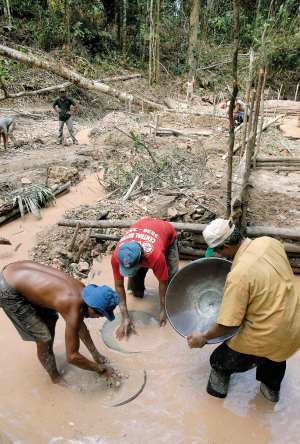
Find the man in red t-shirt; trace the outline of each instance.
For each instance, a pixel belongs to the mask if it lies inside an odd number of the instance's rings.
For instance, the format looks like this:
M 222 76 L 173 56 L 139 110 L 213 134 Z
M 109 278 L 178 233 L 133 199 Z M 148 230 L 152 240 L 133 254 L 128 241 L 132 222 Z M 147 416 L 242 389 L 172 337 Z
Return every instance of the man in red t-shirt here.
M 124 284 L 124 277 L 128 277 L 128 289 L 132 290 L 133 295 L 137 297 L 143 297 L 144 293 L 144 279 L 149 268 L 153 270 L 154 274 L 159 282 L 160 310 L 159 322 L 162 327 L 166 324 L 165 299 L 165 295 L 168 284 L 178 270 L 179 259 L 177 239 L 174 227 L 168 222 L 150 218 L 144 218 L 130 227 L 123 237 L 119 241 L 111 259 L 115 283 L 115 289 L 119 297 L 119 304 L 122 315 L 122 322 L 116 333 L 117 338 L 120 339 L 124 334 L 126 337 L 129 329 L 135 330 L 128 315 L 126 300 L 126 294 Z

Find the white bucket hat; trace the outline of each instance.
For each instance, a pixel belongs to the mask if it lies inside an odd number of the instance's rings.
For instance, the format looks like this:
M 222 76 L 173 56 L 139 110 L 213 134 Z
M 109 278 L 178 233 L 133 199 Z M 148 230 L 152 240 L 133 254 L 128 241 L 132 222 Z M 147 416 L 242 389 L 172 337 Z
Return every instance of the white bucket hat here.
M 216 219 L 207 226 L 203 232 L 203 236 L 209 248 L 206 250 L 205 257 L 208 258 L 211 256 L 215 248 L 220 245 L 231 235 L 234 230 L 235 226 L 231 221 L 222 219 Z

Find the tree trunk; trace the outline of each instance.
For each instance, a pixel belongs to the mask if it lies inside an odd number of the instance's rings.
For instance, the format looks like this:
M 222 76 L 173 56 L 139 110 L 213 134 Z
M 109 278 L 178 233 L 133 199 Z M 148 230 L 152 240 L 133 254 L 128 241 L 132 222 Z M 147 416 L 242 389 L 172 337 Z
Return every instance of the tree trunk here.
M 229 112 L 230 130 L 229 145 L 228 154 L 228 158 L 227 191 L 227 216 L 229 219 L 231 212 L 231 202 L 232 180 L 232 164 L 234 141 L 234 123 L 233 110 L 236 98 L 238 92 L 237 77 L 237 59 L 238 55 L 239 35 L 239 18 L 240 0 L 235 0 L 234 8 L 235 16 L 234 42 L 234 49 L 232 70 L 233 82 L 233 91 L 230 103 Z
M 155 61 L 155 79 L 158 83 L 159 81 L 159 63 L 160 45 L 160 38 L 159 34 L 160 30 L 160 0 L 156 0 L 156 42 L 155 46 L 156 50 Z
M 67 37 L 67 49 L 70 54 L 71 48 L 71 40 L 70 23 L 70 5 L 69 0 L 65 0 L 65 13 L 66 19 Z
M 201 5 L 201 0 L 192 0 L 191 6 L 190 19 L 189 31 L 188 38 L 188 47 L 186 55 L 185 67 L 188 72 L 188 78 L 191 78 L 196 75 L 197 51 L 196 52 L 197 43 L 197 39 L 199 20 L 200 7 Z
M 10 5 L 9 0 L 6 0 L 6 6 L 4 6 L 4 15 L 6 15 L 8 20 L 8 23 L 11 28 L 12 24 L 12 21 L 10 9 Z
M 149 84 L 153 83 L 152 82 L 152 60 L 153 40 L 153 0 L 150 0 L 150 4 L 149 23 L 149 55 L 148 68 Z
M 0 45 L 0 55 L 11 59 L 16 60 L 34 67 L 48 71 L 61 77 L 69 81 L 82 88 L 101 92 L 117 98 L 120 100 L 128 101 L 135 105 L 147 107 L 150 109 L 165 110 L 164 106 L 126 93 L 119 91 L 104 84 L 90 80 L 59 64 L 39 59 L 33 56 L 26 54 L 3 45 Z
M 123 11 L 122 30 L 122 54 L 124 58 L 126 58 L 127 46 L 127 0 L 123 0 Z

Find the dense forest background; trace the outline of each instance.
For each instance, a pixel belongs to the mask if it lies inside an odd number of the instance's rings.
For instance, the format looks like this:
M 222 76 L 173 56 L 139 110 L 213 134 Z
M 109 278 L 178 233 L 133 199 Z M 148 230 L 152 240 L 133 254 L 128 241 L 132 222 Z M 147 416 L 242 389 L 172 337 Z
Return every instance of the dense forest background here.
M 54 0 L 0 0 L 1 20 L 0 24 L 2 43 L 20 50 L 24 47 L 30 47 L 37 56 L 39 51 L 54 53 L 66 63 L 75 64 L 77 71 L 89 78 L 98 78 L 100 70 L 112 75 L 119 66 L 146 72 L 151 82 L 159 83 L 161 73 L 186 78 L 192 75 L 196 77 L 200 88 L 209 89 L 222 88 L 231 78 L 231 65 L 233 49 L 234 0 Z M 300 0 L 244 0 L 240 6 L 239 54 L 238 75 L 241 82 L 246 81 L 250 48 L 254 48 L 257 71 L 261 60 L 261 40 L 266 22 L 269 26 L 266 36 L 266 46 L 269 64 L 268 73 L 268 84 L 276 88 L 282 83 L 298 84 L 300 79 Z M 0 74 L 3 79 L 10 79 L 18 68 L 19 62 L 0 57 Z

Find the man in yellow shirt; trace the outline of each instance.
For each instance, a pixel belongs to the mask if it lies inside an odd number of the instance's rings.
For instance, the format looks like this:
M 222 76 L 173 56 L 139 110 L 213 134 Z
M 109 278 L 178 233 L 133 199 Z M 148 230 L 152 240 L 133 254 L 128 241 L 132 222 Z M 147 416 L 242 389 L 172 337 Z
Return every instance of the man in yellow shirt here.
M 186 336 L 189 348 L 202 348 L 208 340 L 221 336 L 229 332 L 236 326 L 241 326 L 236 336 L 225 342 L 215 349 L 211 356 L 210 361 L 212 368 L 206 391 L 213 396 L 221 398 L 226 398 L 231 374 L 238 372 L 244 372 L 257 366 L 256 379 L 261 382 L 261 391 L 268 400 L 276 403 L 279 399 L 281 382 L 284 376 L 286 367 L 286 360 L 298 351 L 300 347 L 300 306 L 297 285 L 283 246 L 280 242 L 269 237 L 263 237 L 252 240 L 244 237 L 230 220 L 216 219 L 207 226 L 203 233 L 204 238 L 208 246 L 206 257 L 210 257 L 214 250 L 227 258 L 234 258 L 231 269 L 226 280 L 223 300 L 217 323 L 206 332 L 196 332 Z

